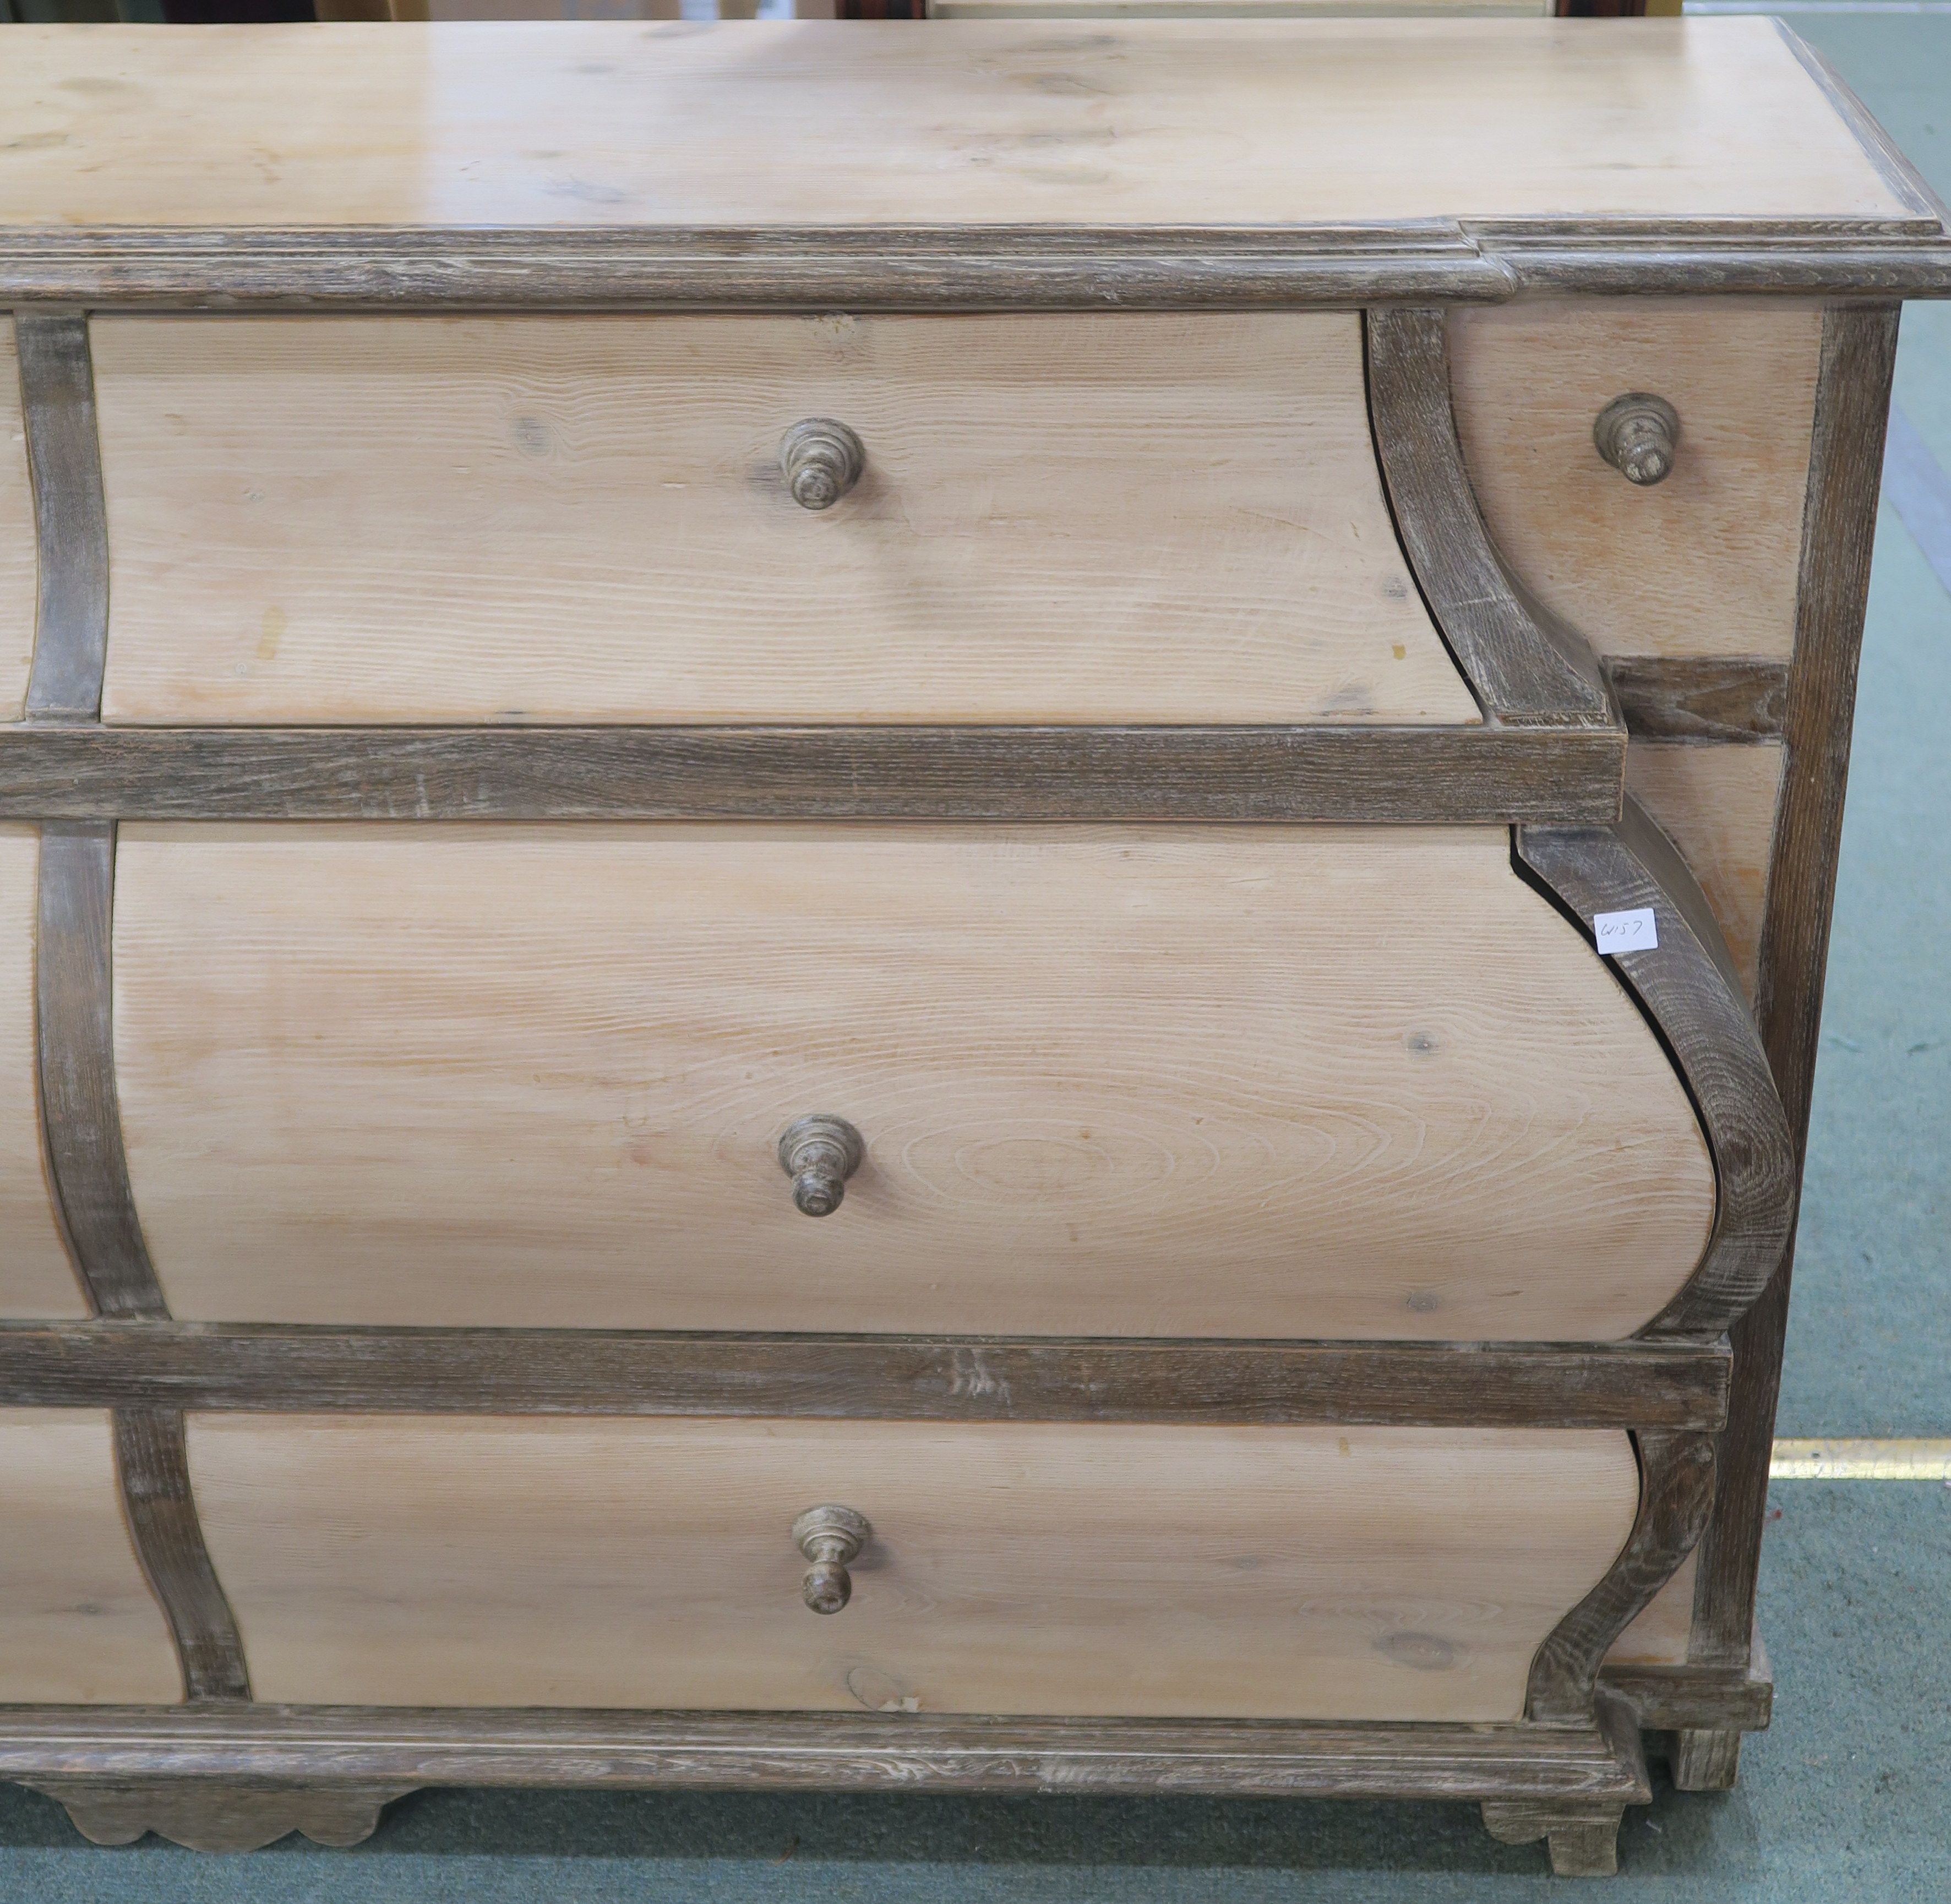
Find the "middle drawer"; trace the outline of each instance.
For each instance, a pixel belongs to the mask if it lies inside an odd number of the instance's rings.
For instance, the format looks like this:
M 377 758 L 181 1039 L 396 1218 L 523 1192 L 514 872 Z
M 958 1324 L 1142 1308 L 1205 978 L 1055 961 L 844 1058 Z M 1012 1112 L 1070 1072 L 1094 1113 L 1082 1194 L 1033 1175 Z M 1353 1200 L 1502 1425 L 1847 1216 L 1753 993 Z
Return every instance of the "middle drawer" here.
M 1687 1097 L 1640 1013 L 1575 929 L 1513 872 L 1503 829 L 773 825 L 124 827 L 115 879 L 114 1013 L 121 1106 L 135 1203 L 171 1312 L 186 1319 L 376 1324 L 1240 1337 L 1585 1340 L 1625 1336 L 1662 1309 L 1699 1259 L 1715 1208 L 1714 1172 Z M 795 1119 L 823 1113 L 858 1127 L 866 1156 L 832 1216 L 798 1213 L 776 1147 Z

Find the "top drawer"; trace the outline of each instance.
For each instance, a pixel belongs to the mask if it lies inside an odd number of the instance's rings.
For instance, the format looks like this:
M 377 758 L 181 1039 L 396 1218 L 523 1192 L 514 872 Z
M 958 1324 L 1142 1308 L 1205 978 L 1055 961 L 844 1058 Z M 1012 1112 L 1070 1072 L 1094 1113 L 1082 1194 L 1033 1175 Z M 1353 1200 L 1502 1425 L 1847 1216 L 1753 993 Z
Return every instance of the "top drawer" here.
M 130 723 L 610 722 L 1475 723 L 1478 713 L 1414 588 L 1384 501 L 1366 414 L 1359 317 L 1331 314 L 964 317 L 104 318 L 91 326 L 110 541 L 111 620 L 103 718 Z M 807 419 L 837 419 L 865 451 L 858 482 L 829 509 L 796 504 L 781 471 L 782 437 Z

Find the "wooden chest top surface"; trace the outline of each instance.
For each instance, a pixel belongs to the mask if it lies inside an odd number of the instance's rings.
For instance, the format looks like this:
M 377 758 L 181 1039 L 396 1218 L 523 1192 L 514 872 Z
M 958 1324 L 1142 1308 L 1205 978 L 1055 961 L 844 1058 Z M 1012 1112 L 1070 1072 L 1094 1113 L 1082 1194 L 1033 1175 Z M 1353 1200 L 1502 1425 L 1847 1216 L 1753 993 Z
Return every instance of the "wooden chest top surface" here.
M 0 84 L 0 228 L 767 228 L 784 226 L 1330 227 L 1425 219 L 1831 220 L 1941 233 L 1934 210 L 1800 44 L 1762 18 L 1636 22 L 1625 33 L 1581 20 L 1169 20 L 1079 28 L 1038 23 L 648 24 L 617 23 L 260 27 L 187 35 L 136 28 L 27 27 L 10 34 Z

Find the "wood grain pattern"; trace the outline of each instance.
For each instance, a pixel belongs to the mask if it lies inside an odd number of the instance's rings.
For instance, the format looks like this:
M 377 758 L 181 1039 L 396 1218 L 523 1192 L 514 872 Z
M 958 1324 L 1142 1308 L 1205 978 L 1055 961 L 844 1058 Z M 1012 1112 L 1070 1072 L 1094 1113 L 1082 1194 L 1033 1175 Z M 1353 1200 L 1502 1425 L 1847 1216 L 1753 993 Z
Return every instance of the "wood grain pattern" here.
M 1628 783 L 1632 797 L 1678 849 L 1706 897 L 1737 969 L 1744 994 L 1752 1002 L 1759 988 L 1759 946 L 1763 925 L 1770 856 L 1785 755 L 1781 744 L 1727 745 L 1635 741 L 1628 749 Z
M 1789 669 L 1787 663 L 1723 657 L 1612 657 L 1603 663 L 1603 672 L 1617 698 L 1628 731 L 1637 738 L 1701 741 L 1740 744 L 1779 738 L 1784 716 Z
M 1629 1706 L 1640 1725 L 1651 1731 L 1728 1728 L 1747 1731 L 1766 1729 L 1772 1720 L 1773 1684 L 1767 1656 L 1757 1634 L 1751 1659 L 1737 1665 L 1711 1665 L 1699 1662 L 1683 1665 L 1609 1660 L 1602 1674 L 1603 1687 Z M 1691 1573 L 1697 1578 L 1700 1549 L 1697 1547 Z
M 0 722 L 20 719 L 33 662 L 38 582 L 38 557 L 32 492 L 27 461 L 14 324 L 6 314 L 0 314 Z
M 240 1705 L 78 1712 L 70 1707 L 14 1707 L 0 1710 L 0 1768 L 9 1778 L 117 1775 L 298 1782 L 341 1787 L 379 1784 L 994 1790 L 1072 1793 L 1161 1792 L 1330 1796 L 1481 1798 L 1497 1793 L 1646 1803 L 1650 1796 L 1637 1734 L 1621 1727 L 1328 1725 L 1228 1721 L 1090 1721 L 848 1713 L 645 1713 L 523 1709 L 307 1709 Z
M 1588 932 L 1597 913 L 1646 909 L 1654 912 L 1658 944 L 1612 955 L 1611 963 L 1659 1028 L 1699 1110 L 1714 1157 L 1718 1189 L 1712 1239 L 1692 1278 L 1645 1329 L 1648 1334 L 1719 1334 L 1759 1294 L 1778 1265 L 1793 1222 L 1799 1181 L 1784 1110 L 1733 961 L 1704 897 L 1675 847 L 1630 798 L 1618 827 L 1609 829 L 1518 829 L 1517 853 Z
M 1502 267 L 1525 297 L 1637 298 L 1653 296 L 1766 295 L 1890 298 L 1907 295 L 1943 295 L 1951 286 L 1951 251 L 1941 220 L 1915 236 L 1875 238 L 1843 225 L 1731 220 L 1640 227 L 1637 243 L 1604 220 L 1573 217 L 1561 220 L 1472 220 L 1461 228 L 1484 258 Z M 274 248 L 301 279 L 307 267 L 329 286 L 311 245 Z
M 1544 1722 L 1585 1718 L 1593 1712 L 1601 1666 L 1614 1643 L 1671 1578 L 1700 1537 L 1711 1506 L 1714 1481 L 1714 1444 L 1708 1435 L 1650 1430 L 1634 1435 L 1641 1473 L 1637 1512 L 1631 1531 L 1608 1572 L 1546 1638 L 1530 1666 L 1525 1716 Z
M 94 1313 L 117 1318 L 167 1316 L 130 1194 L 117 1097 L 111 1017 L 111 921 L 116 841 L 113 826 L 52 825 L 40 831 L 34 991 L 38 1078 L 49 1178 L 65 1243 Z M 167 1620 L 186 1696 L 192 1700 L 248 1699 L 249 1686 L 234 1626 L 204 1550 L 186 1472 L 182 1416 L 173 1410 L 124 1407 L 111 1416 L 115 1480 L 136 1555 Z
M 142 723 L 635 721 L 1472 723 L 1478 717 L 1395 548 L 1368 439 L 1357 316 L 1301 314 L 1185 317 L 98 319 L 93 326 L 115 589 L 105 719 Z M 794 503 L 779 468 L 781 436 L 804 417 L 844 421 L 866 445 L 867 470 L 851 494 L 818 514 Z
M 251 1696 L 248 1675 L 232 1613 L 212 1568 L 198 1519 L 187 1469 L 184 1421 L 182 1413 L 169 1409 L 117 1409 L 113 1417 L 116 1463 L 125 1511 L 140 1562 L 170 1625 L 188 1697 L 193 1700 L 247 1700 Z
M 35 829 L 0 823 L 0 1315 L 12 1317 L 79 1317 L 89 1313 L 57 1216 L 47 1169 L 37 1084 L 35 979 L 39 841 Z
M 12 1703 L 174 1703 L 184 1691 L 168 1630 L 145 1582 L 120 1508 L 109 1415 L 103 1410 L 0 1409 L 0 1701 Z
M 1445 216 L 1585 213 L 1655 218 L 1738 214 L 1900 221 L 1915 215 L 1765 21 L 1650 21 L 1627 36 L 1594 33 L 1577 21 L 1125 21 L 1065 35 L 1043 23 L 735 24 L 715 29 L 573 22 L 551 27 L 545 55 L 533 30 L 509 24 L 339 26 L 328 36 L 287 28 L 215 39 L 36 27 L 15 38 L 0 102 L 17 133 L 0 177 L 0 226 L 761 226 L 784 222 L 900 224 L 1310 224 Z
M 1821 305 L 1793 298 L 1679 299 L 1644 296 L 1607 301 L 1544 300 L 1453 314 L 1450 344 L 1456 414 L 1473 485 L 1498 548 L 1537 598 L 1605 655 L 1789 657 L 1794 636 L 1796 563 L 1822 324 Z M 1678 457 L 1671 474 L 1656 487 L 1637 488 L 1602 460 L 1593 443 L 1594 420 L 1611 399 L 1634 389 L 1659 393 L 1675 405 L 1682 422 Z
M 1825 315 L 1814 441 L 1799 572 L 1796 666 L 1791 676 L 1784 730 L 1787 758 L 1769 876 L 1769 904 L 1762 933 L 1758 1019 L 1787 1113 L 1798 1168 L 1806 1146 L 1874 528 L 1900 310 L 1887 304 L 1832 306 Z M 1722 1481 L 1703 1550 L 1692 1658 L 1703 1665 L 1745 1667 L 1754 1645 L 1753 1611 L 1794 1241 L 1791 1230 L 1781 1266 L 1768 1288 L 1731 1334 L 1738 1369 L 1737 1403 L 1718 1443 Z
M 1647 1606 L 1632 1621 L 1606 1656 L 1606 1669 L 1654 1665 L 1684 1667 L 1687 1659 L 1699 1553 L 1697 1546 Z
M 33 491 L 36 538 L 37 592 L 33 659 L 24 702 L 26 719 L 61 723 L 95 720 L 99 712 L 108 631 L 108 551 L 86 317 L 80 314 L 21 314 L 14 320 L 27 456 Z
M 692 232 L 678 226 L 613 231 L 598 225 L 538 229 L 15 228 L 0 239 L 0 298 L 171 312 L 474 311 L 925 313 L 1347 310 L 1388 302 L 1499 301 L 1514 296 L 1734 295 L 1942 296 L 1951 292 L 1951 243 L 1940 220 L 1883 222 L 1733 217 L 1678 222 L 1541 218 L 1508 220 L 1410 219 L 1375 225 L 1256 227 L 804 226 Z
M 116 846 L 113 826 L 53 823 L 40 829 L 34 994 L 39 1088 L 48 1177 L 63 1233 L 93 1313 L 111 1316 L 162 1316 L 167 1313 L 131 1195 L 117 1085 L 111 994 L 111 930 Z
M 1606 1570 L 1631 1526 L 1639 1488 L 1628 1441 L 1617 1433 L 752 1422 L 573 1422 L 192 1416 L 190 1461 L 210 1546 L 238 1612 L 261 1698 L 327 1704 L 543 1705 L 1487 1721 L 1518 1717 L 1532 1654 L 1562 1614 Z M 874 1526 L 844 1613 L 822 1619 L 804 1608 L 791 1523 L 807 1506 L 844 1500 Z
M 806 226 L 737 232 L 565 226 L 550 229 L 261 229 L 222 231 L 129 226 L 104 232 L 14 229 L 0 239 L 0 296 L 85 303 L 91 308 L 219 312 L 420 310 L 879 312 L 1354 308 L 1385 297 L 1504 298 L 1513 292 L 1518 274 L 1447 220 L 1419 220 L 1371 229 L 1153 228 Z M 1796 248 L 1799 268 L 1826 276 L 1894 274 L 1906 286 L 1951 267 L 1917 239 L 1865 239 L 1859 227 L 1853 242 L 1819 236 Z M 1628 239 L 1625 249 L 1645 270 L 1652 247 Z
M 826 827 L 755 825 L 620 829 L 125 828 L 117 874 L 115 1013 L 123 1125 L 142 1222 L 174 1314 L 202 1319 L 979 1333 L 1574 1341 L 1627 1335 L 1667 1303 L 1699 1260 L 1714 1208 L 1710 1160 L 1682 1088 L 1638 1013 L 1550 904 L 1515 876 L 1503 830 Z M 841 1210 L 817 1223 L 796 1213 L 773 1150 L 781 1130 L 810 1111 L 848 1116 L 868 1144 Z
M 812 728 L 0 729 L 0 813 L 67 819 L 507 819 L 751 818 L 1324 821 L 1434 825 L 1610 822 L 1619 813 L 1626 738 L 1619 729 L 1308 727 L 855 727 Z
M 1397 527 L 1423 592 L 1461 669 L 1491 719 L 1514 725 L 1604 726 L 1616 723 L 1609 694 L 1592 655 L 1575 638 L 1563 639 L 1522 600 L 1491 545 L 1460 451 L 1452 406 L 1446 312 L 1437 308 L 1371 311 L 1366 318 L 1369 395 L 1375 443 Z
M 955 1339 L 570 1331 L 326 1330 L 271 1325 L 0 1325 L 0 1391 L 26 1403 L 265 1412 L 813 1416 L 902 1419 L 1599 1427 L 1718 1427 L 1725 1418 L 1727 1354 L 1718 1344 L 1684 1342 L 1583 1346 Z

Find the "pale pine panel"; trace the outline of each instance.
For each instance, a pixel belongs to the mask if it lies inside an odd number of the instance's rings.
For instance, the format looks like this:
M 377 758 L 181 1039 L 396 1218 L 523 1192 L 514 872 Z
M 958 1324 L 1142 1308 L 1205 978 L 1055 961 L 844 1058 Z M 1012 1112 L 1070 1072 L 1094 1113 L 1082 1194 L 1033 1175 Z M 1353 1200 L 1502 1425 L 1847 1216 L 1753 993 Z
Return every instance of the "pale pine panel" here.
M 11 1703 L 176 1703 L 184 1696 L 170 1630 L 142 1572 L 123 1515 L 107 1410 L 0 1409 L 0 1702 Z
M 236 1612 L 261 1699 L 386 1705 L 529 1705 L 1495 1721 L 1518 1718 L 1536 1646 L 1612 1562 L 1634 1519 L 1638 1483 L 1628 1437 L 1619 1432 L 728 1421 L 362 1419 L 196 1416 L 189 1428 L 192 1475 L 214 1559 Z M 788 1532 L 801 1509 L 828 1501 L 851 1505 L 874 1525 L 847 1609 L 823 1618 L 801 1603 L 801 1559 Z
M 114 721 L 682 720 L 1475 722 L 1478 712 L 1411 583 L 1384 503 L 1365 410 L 1359 319 L 1343 314 L 888 318 L 98 319 L 93 326 L 114 574 L 105 715 Z M 863 439 L 868 464 L 857 490 L 824 513 L 794 504 L 778 470 L 779 440 L 795 421 L 836 416 Z
M 1675 843 L 1700 883 L 1735 960 L 1750 1001 L 1757 995 L 1759 955 L 1776 813 L 1787 750 L 1780 743 L 1725 744 L 1634 741 L 1628 751 L 1628 788 Z
M 1453 397 L 1469 470 L 1493 535 L 1531 591 L 1604 654 L 1740 655 L 1787 659 L 1792 651 L 1801 522 L 1812 435 L 1822 315 L 1818 303 L 1773 298 L 1544 301 L 1458 310 L 1451 320 Z M 1665 396 L 1681 419 L 1678 452 L 1672 473 L 1659 485 L 1638 488 L 1599 456 L 1591 435 L 1598 414 L 1615 397 L 1636 390 Z
M 10 141 L 0 172 L 0 223 L 219 226 L 608 226 L 1281 225 L 1499 215 L 1903 219 L 1912 216 L 1766 19 L 1655 20 L 1618 32 L 1573 20 L 1106 20 L 1069 31 L 1047 22 L 734 23 L 716 27 L 577 22 L 270 27 L 213 37 L 98 27 L 27 27 L 9 38 L 0 100 Z
M 123 1119 L 135 1195 L 161 1281 L 176 1315 L 324 1322 L 1199 1335 L 1578 1340 L 1625 1335 L 1662 1308 L 1697 1261 L 1714 1208 L 1712 1171 L 1688 1100 L 1642 1018 L 1570 925 L 1512 871 L 1504 829 L 765 825 L 124 828 L 117 870 L 114 1010 Z M 866 1136 L 867 1160 L 833 1217 L 799 1216 L 773 1150 L 787 1122 L 813 1111 L 848 1116 Z

